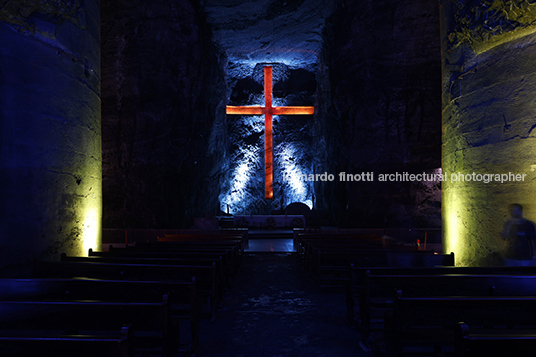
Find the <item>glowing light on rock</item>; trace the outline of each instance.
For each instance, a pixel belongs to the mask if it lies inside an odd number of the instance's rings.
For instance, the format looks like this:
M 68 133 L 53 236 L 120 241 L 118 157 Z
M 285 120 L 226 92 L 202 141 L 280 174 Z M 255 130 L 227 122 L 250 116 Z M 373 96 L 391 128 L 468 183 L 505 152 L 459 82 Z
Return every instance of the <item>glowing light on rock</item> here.
M 448 193 L 443 195 L 443 200 L 448 201 L 448 204 L 444 204 L 443 209 L 444 235 L 444 246 L 443 248 L 444 252 L 455 252 L 456 262 L 462 261 L 465 257 L 466 252 L 465 251 L 463 241 L 460 241 L 461 235 L 466 232 L 459 228 L 464 227 L 461 218 L 463 207 L 463 203 L 461 198 L 451 195 L 449 191 Z
M 265 157 L 265 199 L 269 200 L 273 199 L 273 155 L 272 132 L 272 119 L 273 115 L 309 115 L 314 114 L 314 107 L 306 106 L 272 107 L 272 66 L 264 66 L 264 91 L 265 103 L 264 107 L 256 106 L 227 106 L 227 114 L 236 115 L 264 115 L 265 119 L 265 141 L 264 145 Z
M 224 212 L 232 214 L 238 214 L 245 213 L 253 200 L 248 186 L 251 182 L 257 167 L 258 169 L 256 156 L 257 148 L 253 147 L 247 147 L 241 149 L 236 159 L 238 164 L 232 173 L 229 187 L 227 192 L 220 196 L 221 210 Z
M 101 224 L 101 209 L 92 205 L 91 207 L 87 208 L 83 215 L 84 219 L 82 229 L 82 243 L 81 247 L 82 251 L 77 255 L 83 256 L 87 256 L 89 248 L 100 250 L 101 246 L 101 233 L 102 229 Z
M 301 202 L 312 208 L 312 203 L 310 190 L 307 182 L 303 180 L 303 177 L 307 177 L 310 172 L 297 164 L 295 159 L 299 156 L 295 147 L 291 143 L 282 149 L 278 157 L 282 168 L 282 181 L 283 185 L 288 185 L 288 190 L 286 190 L 285 205 L 296 202 Z
M 246 190 L 245 189 L 251 175 L 251 170 L 249 165 L 247 161 L 243 162 L 236 168 L 233 179 L 233 182 L 231 186 L 231 199 L 229 203 L 233 205 L 238 202 L 243 201 L 245 194 Z
M 81 190 L 86 193 L 80 203 L 76 212 L 78 225 L 79 239 L 71 252 L 67 253 L 79 256 L 88 256 L 88 249 L 100 250 L 102 245 L 102 216 L 103 212 L 102 191 L 102 165 L 100 160 L 95 160 L 91 165 L 87 165 L 83 172 L 86 178 L 79 185 Z M 100 148 L 100 137 L 95 143 L 95 147 Z

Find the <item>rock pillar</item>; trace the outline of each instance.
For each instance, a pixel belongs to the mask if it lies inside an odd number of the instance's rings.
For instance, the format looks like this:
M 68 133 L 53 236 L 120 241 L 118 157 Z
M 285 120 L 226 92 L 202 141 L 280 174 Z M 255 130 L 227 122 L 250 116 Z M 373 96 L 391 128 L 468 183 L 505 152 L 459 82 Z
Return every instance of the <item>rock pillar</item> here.
M 472 1 L 441 1 L 442 58 L 443 74 L 443 138 L 442 169 L 447 178 L 442 187 L 443 243 L 445 252 L 454 251 L 458 265 L 471 266 L 500 265 L 505 244 L 500 237 L 503 224 L 508 217 L 508 206 L 512 203 L 523 204 L 525 216 L 532 220 L 536 220 L 536 206 L 534 202 L 536 160 L 534 156 L 536 148 L 536 141 L 533 130 L 536 126 L 534 93 L 536 88 L 536 73 L 535 69 L 536 45 L 536 2 L 523 0 L 486 2 Z
M 14 264 L 20 267 L 34 259 L 57 259 L 62 252 L 72 255 L 87 254 L 87 248 L 100 248 L 102 198 L 100 90 L 100 21 L 98 0 L 60 1 L 52 2 L 37 0 L 29 2 L 9 1 L 0 13 L 0 267 Z

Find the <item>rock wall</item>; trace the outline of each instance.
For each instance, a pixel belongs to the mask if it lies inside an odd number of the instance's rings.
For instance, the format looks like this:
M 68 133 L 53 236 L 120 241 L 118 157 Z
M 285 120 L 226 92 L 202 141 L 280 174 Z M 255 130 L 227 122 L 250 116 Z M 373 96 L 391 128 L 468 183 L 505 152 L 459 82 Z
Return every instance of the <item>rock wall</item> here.
M 319 144 L 317 172 L 346 173 L 357 174 L 373 172 L 374 181 L 318 183 L 316 188 L 318 207 L 329 209 L 340 225 L 368 227 L 440 227 L 440 182 L 379 182 L 378 174 L 413 173 L 437 173 L 441 165 L 441 88 L 439 11 L 437 2 L 430 0 L 372 0 L 359 2 L 339 0 L 335 2 L 334 14 L 325 31 L 325 47 L 319 64 L 317 96 L 317 110 L 321 119 L 316 123 L 314 136 Z
M 109 228 L 151 228 L 188 227 L 193 224 L 193 218 L 218 209 L 218 186 L 227 146 L 226 134 L 224 61 L 211 41 L 211 35 L 197 1 L 182 0 L 142 1 L 117 0 L 102 2 L 102 62 L 104 227 Z
M 100 29 L 98 1 L 55 1 L 55 7 L 48 1 L 37 0 L 28 2 L 12 1 L 4 2 L 0 15 L 0 195 L 0 264 L 20 269 L 34 259 L 57 259 L 62 252 L 72 255 L 87 254 L 87 248 L 100 248 L 102 198 L 101 193 L 101 145 L 99 35 Z
M 444 250 L 455 252 L 457 264 L 471 266 L 500 265 L 506 246 L 500 237 L 503 224 L 509 218 L 508 207 L 511 203 L 523 204 L 525 217 L 536 221 L 536 209 L 532 197 L 536 178 L 534 154 L 536 139 L 532 129 L 536 128 L 534 94 L 536 83 L 534 60 L 536 53 L 536 27 L 532 24 L 536 15 L 536 3 L 527 1 L 494 2 L 493 8 L 480 1 L 452 1 L 442 4 L 441 10 L 443 65 L 443 170 L 455 175 L 456 180 L 446 180 L 443 191 Z M 459 173 L 465 176 L 462 181 Z

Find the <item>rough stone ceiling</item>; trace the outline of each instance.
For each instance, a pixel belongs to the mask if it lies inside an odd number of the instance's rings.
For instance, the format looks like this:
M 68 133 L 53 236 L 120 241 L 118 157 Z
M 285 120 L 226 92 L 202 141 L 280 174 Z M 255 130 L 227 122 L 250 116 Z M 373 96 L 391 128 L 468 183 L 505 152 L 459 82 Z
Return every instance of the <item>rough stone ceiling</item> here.
M 322 32 L 326 18 L 332 13 L 332 0 L 203 0 L 203 4 L 207 13 L 207 19 L 213 28 L 215 40 L 227 54 L 230 62 L 248 63 L 252 65 L 259 63 L 284 63 L 291 67 L 308 67 L 316 63 L 322 46 Z

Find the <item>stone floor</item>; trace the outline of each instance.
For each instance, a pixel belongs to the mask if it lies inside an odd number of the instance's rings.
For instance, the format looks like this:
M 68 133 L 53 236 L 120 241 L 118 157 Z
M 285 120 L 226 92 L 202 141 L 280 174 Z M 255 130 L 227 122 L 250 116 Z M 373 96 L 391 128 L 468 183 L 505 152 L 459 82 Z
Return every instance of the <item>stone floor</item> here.
M 246 253 L 243 266 L 237 278 L 235 286 L 227 292 L 224 306 L 215 321 L 203 320 L 201 328 L 201 348 L 198 357 L 220 356 L 224 357 L 277 356 L 285 357 L 306 356 L 370 356 L 358 346 L 358 332 L 345 324 L 345 302 L 343 293 L 320 293 L 299 264 L 295 253 Z

